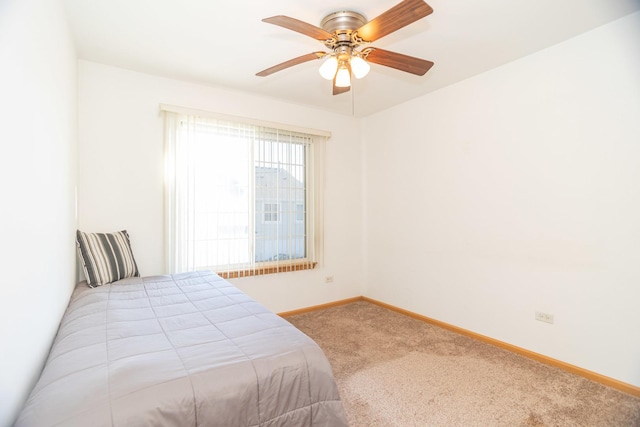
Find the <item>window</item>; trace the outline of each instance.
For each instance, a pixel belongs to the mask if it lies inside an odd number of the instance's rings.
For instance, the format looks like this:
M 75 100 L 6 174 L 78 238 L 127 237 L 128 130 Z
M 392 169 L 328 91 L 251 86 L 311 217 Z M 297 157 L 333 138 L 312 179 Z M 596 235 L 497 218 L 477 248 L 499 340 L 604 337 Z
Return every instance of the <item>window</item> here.
M 322 139 L 313 134 L 219 118 L 205 118 L 193 115 L 165 111 L 166 172 L 167 192 L 166 203 L 168 272 L 177 272 L 198 269 L 211 269 L 226 278 L 313 268 L 317 263 L 321 250 L 321 202 L 319 184 Z
M 278 204 L 274 203 L 264 203 L 264 222 L 277 222 L 278 220 Z

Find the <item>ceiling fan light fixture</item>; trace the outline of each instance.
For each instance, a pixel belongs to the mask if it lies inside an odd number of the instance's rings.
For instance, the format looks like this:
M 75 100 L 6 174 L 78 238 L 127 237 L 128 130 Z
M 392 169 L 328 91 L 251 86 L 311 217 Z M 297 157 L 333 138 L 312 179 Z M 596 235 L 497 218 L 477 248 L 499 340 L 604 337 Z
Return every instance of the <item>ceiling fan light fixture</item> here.
M 338 69 L 337 73 L 335 77 L 335 86 L 338 87 L 350 87 L 351 83 L 350 73 L 346 65 L 341 65 Z
M 365 77 L 369 73 L 370 69 L 370 65 L 363 59 L 359 56 L 353 56 L 351 59 L 351 66 L 354 76 L 358 79 Z
M 293 66 L 317 59 L 325 58 L 318 71 L 324 79 L 333 80 L 333 95 L 339 95 L 351 90 L 352 76 L 360 80 L 369 74 L 371 62 L 415 75 L 422 76 L 434 65 L 431 61 L 373 47 L 367 45 L 431 14 L 434 10 L 423 0 L 401 0 L 399 3 L 369 21 L 362 15 L 356 12 L 344 10 L 328 14 L 321 22 L 320 27 L 285 15 L 278 15 L 263 19 L 264 22 L 282 27 L 310 37 L 322 43 L 327 50 L 314 52 L 291 59 L 256 73 L 257 76 L 264 77 Z M 363 49 L 363 45 L 369 46 Z
M 319 69 L 319 72 L 322 77 L 327 80 L 332 80 L 336 74 L 338 67 L 338 61 L 335 56 L 331 56 L 323 62 Z

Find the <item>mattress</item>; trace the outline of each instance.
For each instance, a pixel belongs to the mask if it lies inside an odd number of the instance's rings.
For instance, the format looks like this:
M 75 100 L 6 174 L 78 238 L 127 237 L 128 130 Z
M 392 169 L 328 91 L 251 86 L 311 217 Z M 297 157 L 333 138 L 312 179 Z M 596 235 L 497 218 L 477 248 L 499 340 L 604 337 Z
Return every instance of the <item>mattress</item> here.
M 184 274 L 127 279 L 92 289 L 81 282 L 74 291 L 41 375 L 16 422 L 16 426 L 100 426 L 346 426 L 347 422 L 329 362 L 313 340 L 220 277 L 210 272 L 194 272 Z

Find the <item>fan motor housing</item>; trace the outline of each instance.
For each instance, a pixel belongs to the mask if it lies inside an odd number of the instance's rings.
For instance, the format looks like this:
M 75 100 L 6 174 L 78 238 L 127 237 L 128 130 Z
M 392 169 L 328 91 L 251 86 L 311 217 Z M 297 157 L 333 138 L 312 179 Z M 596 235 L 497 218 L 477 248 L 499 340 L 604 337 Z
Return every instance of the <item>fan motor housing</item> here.
M 350 11 L 338 11 L 340 12 L 335 12 L 328 15 L 321 21 L 321 27 L 326 31 L 330 33 L 351 33 L 367 23 L 366 17 L 356 12 Z

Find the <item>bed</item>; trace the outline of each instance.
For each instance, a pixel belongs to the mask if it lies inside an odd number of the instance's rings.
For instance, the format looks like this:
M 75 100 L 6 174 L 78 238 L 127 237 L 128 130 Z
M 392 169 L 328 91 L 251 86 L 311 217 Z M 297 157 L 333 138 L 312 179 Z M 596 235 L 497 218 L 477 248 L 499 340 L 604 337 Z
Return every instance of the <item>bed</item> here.
M 346 426 L 347 422 L 330 366 L 322 351 L 313 340 L 220 277 L 210 272 L 195 272 L 175 275 L 129 278 L 95 288 L 80 283 L 74 291 L 41 375 L 16 422 L 16 426 L 103 426 Z

